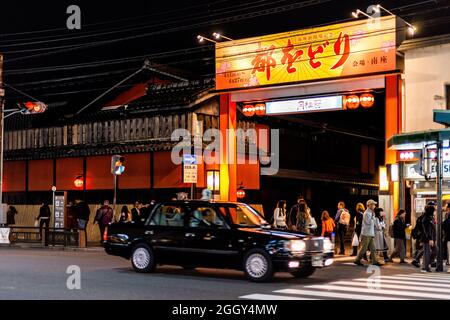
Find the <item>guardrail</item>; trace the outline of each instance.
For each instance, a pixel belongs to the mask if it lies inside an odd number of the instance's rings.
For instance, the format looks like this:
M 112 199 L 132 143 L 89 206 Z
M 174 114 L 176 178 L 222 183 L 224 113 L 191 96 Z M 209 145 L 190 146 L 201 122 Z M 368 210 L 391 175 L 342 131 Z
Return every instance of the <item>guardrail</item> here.
M 84 230 L 78 229 L 50 228 L 42 228 L 42 236 L 39 227 L 22 227 L 10 226 L 10 232 L 9 237 L 10 243 L 15 243 L 19 242 L 26 243 L 41 243 L 44 241 L 45 246 L 52 245 L 75 246 L 79 246 L 79 233 Z

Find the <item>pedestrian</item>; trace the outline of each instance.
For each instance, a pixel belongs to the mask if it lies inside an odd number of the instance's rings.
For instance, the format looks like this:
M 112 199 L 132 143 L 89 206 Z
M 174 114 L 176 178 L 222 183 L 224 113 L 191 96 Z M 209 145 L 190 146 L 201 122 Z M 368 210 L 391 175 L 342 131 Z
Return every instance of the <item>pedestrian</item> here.
M 78 228 L 82 230 L 85 230 L 88 222 L 90 218 L 90 209 L 88 204 L 84 201 L 78 201 L 77 206 L 76 204 L 78 215 L 78 221 L 77 219 L 78 224 Z
M 107 227 L 111 222 L 113 218 L 113 211 L 111 207 L 109 205 L 109 201 L 105 200 L 102 207 L 101 208 L 97 210 L 97 212 L 96 216 L 94 220 L 94 224 L 98 222 L 100 233 L 100 239 L 101 237 L 100 243 L 104 244 L 103 243 L 103 238 L 105 231 Z
M 359 241 L 361 233 L 363 215 L 365 210 L 364 206 L 362 203 L 358 203 L 356 207 L 356 214 L 354 219 L 354 223 L 355 227 L 354 232 L 352 239 L 356 236 L 356 239 Z M 355 256 L 357 255 L 358 245 L 354 246 L 352 240 L 352 247 L 353 251 L 351 255 L 351 256 Z
M 305 218 L 306 229 L 308 230 L 308 234 L 310 234 L 314 235 L 316 232 L 317 228 L 317 224 L 315 218 L 311 215 L 310 210 L 307 206 L 307 208 Z
M 362 265 L 361 260 L 363 256 L 369 248 L 370 252 L 371 263 L 374 265 L 381 266 L 381 265 L 377 260 L 376 250 L 374 242 L 375 232 L 375 214 L 374 210 L 377 204 L 378 203 L 371 199 L 366 202 L 367 209 L 364 213 L 362 226 L 361 231 L 361 248 L 354 262 L 357 265 Z
M 386 238 L 385 231 L 386 233 L 385 215 L 384 210 L 381 208 L 376 208 L 375 211 L 375 218 L 376 216 L 375 223 L 375 245 L 378 252 L 382 253 L 385 262 L 392 262 L 392 259 L 390 259 L 387 253 L 388 249 L 389 250 Z
M 119 221 L 123 223 L 127 223 L 132 221 L 132 220 L 131 214 L 128 208 L 128 206 L 124 205 L 121 210 L 120 220 Z
M 45 226 L 46 235 L 48 235 L 49 223 L 50 223 L 51 211 L 49 205 L 46 203 L 42 203 L 42 205 L 39 210 L 39 214 L 37 218 L 35 219 L 39 221 L 39 228 L 40 240 L 42 240 L 42 231 L 44 224 Z
M 310 231 L 307 225 L 307 218 L 308 212 L 307 214 L 308 209 L 307 205 L 305 201 L 301 201 L 298 206 L 298 210 L 296 220 L 296 230 L 301 232 L 305 234 L 309 234 Z
M 435 206 L 426 206 L 425 211 L 425 215 L 422 221 L 422 235 L 421 240 L 424 250 L 423 264 L 421 272 L 431 272 L 430 264 L 434 259 L 436 255 L 436 230 L 434 214 L 435 214 Z
M 15 225 L 15 215 L 19 213 L 18 212 L 14 206 L 9 206 L 7 213 L 7 225 Z
M 301 202 L 304 202 L 304 200 L 303 196 L 298 196 L 297 198 L 297 202 L 291 209 L 287 218 L 287 226 L 289 230 L 293 231 L 297 231 L 297 218 L 299 211 L 299 206 Z
M 390 257 L 389 262 L 393 262 L 393 258 L 398 256 L 400 259 L 400 263 L 405 263 L 406 249 L 405 244 L 406 236 L 405 227 L 406 229 L 406 224 L 405 220 L 406 212 L 404 209 L 400 209 L 397 214 L 396 218 L 393 223 L 392 227 L 393 231 L 394 245 L 394 249 Z
M 446 215 L 445 219 L 442 224 L 442 228 L 444 235 L 444 244 L 443 248 L 447 250 L 447 254 L 446 265 L 449 265 L 450 255 L 450 203 L 447 203 L 446 208 Z
M 345 236 L 349 225 L 350 219 L 350 214 L 346 208 L 345 207 L 345 203 L 342 201 L 338 203 L 338 210 L 335 216 L 335 217 L 334 221 L 337 227 L 337 233 L 339 238 L 340 248 L 339 254 L 341 255 L 345 255 Z
M 78 217 L 78 213 L 77 211 L 78 209 L 75 204 L 71 201 L 70 201 L 66 208 L 67 216 L 67 224 L 66 228 L 69 229 L 77 229 L 78 227 L 78 223 L 77 221 Z
M 322 227 L 321 236 L 330 238 L 331 241 L 332 239 L 332 235 L 334 231 L 335 225 L 334 221 L 329 215 L 328 211 L 323 211 L 322 214 L 321 218 L 322 222 Z
M 273 219 L 273 227 L 277 229 L 287 230 L 286 217 L 286 202 L 285 200 L 281 200 L 279 201 L 278 201 L 276 209 L 274 210 Z
M 422 257 L 424 252 L 421 240 L 423 229 L 422 222 L 425 216 L 425 215 L 424 211 L 416 220 L 415 227 L 413 228 L 411 232 L 411 236 L 415 241 L 415 252 L 411 264 L 418 268 L 420 268 L 420 260 Z M 429 204 L 432 205 L 432 203 Z
M 137 200 L 134 205 L 134 206 L 131 211 L 132 217 L 132 221 L 135 223 L 140 223 L 141 221 L 141 212 L 143 208 L 142 207 L 141 205 Z

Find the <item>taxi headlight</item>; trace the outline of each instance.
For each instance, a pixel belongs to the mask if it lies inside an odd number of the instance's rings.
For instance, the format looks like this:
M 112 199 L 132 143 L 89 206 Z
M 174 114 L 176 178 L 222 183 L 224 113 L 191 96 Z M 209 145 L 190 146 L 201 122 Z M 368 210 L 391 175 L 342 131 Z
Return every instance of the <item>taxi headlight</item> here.
M 323 247 L 324 252 L 329 252 L 334 250 L 334 246 L 332 242 L 331 242 L 329 238 L 325 237 L 327 238 L 324 238 Z
M 287 249 L 292 252 L 304 252 L 306 248 L 306 243 L 302 240 L 291 240 L 286 243 L 286 245 Z

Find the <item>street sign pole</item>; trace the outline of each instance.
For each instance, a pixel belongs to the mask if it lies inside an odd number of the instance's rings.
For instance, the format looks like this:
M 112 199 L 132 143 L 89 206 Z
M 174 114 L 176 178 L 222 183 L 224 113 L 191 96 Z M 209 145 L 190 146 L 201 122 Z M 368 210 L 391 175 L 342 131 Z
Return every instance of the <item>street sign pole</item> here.
M 116 218 L 116 211 L 117 193 L 117 184 L 118 178 L 116 174 L 114 174 L 114 188 L 113 205 L 113 220 L 117 219 Z
M 442 180 L 443 170 L 442 147 L 442 142 L 439 141 L 437 144 L 437 157 L 436 170 L 437 200 L 437 235 L 436 240 L 437 244 L 437 257 L 436 272 L 443 272 L 442 239 Z

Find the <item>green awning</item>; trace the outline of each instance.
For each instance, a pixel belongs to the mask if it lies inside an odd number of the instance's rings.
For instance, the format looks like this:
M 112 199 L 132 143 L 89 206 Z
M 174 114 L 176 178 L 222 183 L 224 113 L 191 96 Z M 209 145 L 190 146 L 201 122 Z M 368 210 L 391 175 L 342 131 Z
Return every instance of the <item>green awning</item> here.
M 433 110 L 433 121 L 440 124 L 447 126 L 450 126 L 450 110 Z
M 434 130 L 422 131 L 407 133 L 400 134 L 392 136 L 388 141 L 388 149 L 393 150 L 409 150 L 422 149 L 425 145 L 433 143 L 439 141 L 450 140 L 450 129 L 443 129 L 439 130 Z

